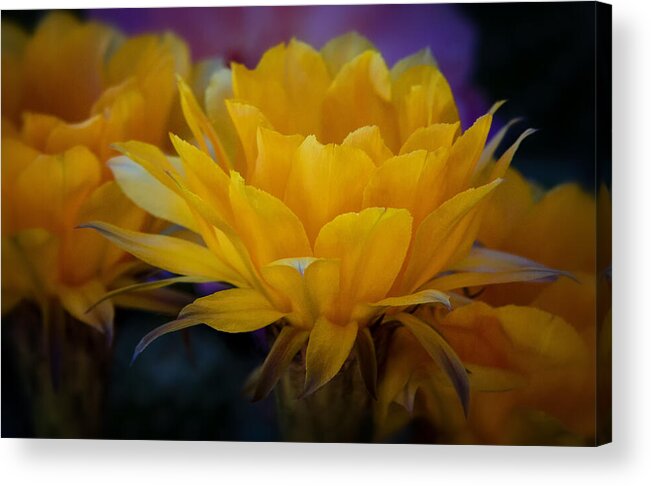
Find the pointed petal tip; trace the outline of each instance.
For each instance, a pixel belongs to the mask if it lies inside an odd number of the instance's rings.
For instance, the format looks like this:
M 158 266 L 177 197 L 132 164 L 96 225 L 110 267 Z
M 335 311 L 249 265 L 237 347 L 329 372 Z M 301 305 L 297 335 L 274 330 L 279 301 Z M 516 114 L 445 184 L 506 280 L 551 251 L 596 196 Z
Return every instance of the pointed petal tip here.
M 493 104 L 489 112 L 492 116 L 493 115 L 508 101 L 505 99 L 501 100 L 499 100 Z
M 303 390 L 297 397 L 297 400 L 301 400 L 311 395 L 321 388 L 326 383 L 320 383 L 312 377 L 313 378 L 306 378 Z
M 140 355 L 146 346 L 143 346 L 143 340 L 141 340 L 135 348 L 128 367 L 132 367 L 137 359 Z

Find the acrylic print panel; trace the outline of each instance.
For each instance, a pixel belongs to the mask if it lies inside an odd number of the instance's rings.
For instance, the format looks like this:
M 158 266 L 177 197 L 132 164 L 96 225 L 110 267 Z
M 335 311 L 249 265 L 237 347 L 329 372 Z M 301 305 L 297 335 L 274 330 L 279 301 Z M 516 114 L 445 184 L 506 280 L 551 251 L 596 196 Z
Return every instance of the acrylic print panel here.
M 387 5 L 2 12 L 2 437 L 544 445 L 589 446 L 610 441 L 611 260 L 610 255 L 610 5 L 587 3 Z

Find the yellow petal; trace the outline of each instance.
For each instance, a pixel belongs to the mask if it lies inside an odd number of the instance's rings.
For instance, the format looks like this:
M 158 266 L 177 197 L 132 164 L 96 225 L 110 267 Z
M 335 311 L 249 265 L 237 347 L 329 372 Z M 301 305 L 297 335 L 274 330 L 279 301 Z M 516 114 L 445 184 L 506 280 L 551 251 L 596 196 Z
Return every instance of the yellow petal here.
M 131 141 L 114 144 L 114 148 L 122 153 L 132 160 L 140 165 L 160 182 L 174 192 L 176 188 L 174 183 L 167 174 L 169 172 L 175 172 L 176 170 L 174 166 L 165 154 L 158 148 L 150 144 L 136 141 Z
M 362 150 L 346 145 L 321 145 L 314 136 L 306 138 L 297 150 L 290 173 L 285 196 L 285 202 L 305 224 L 306 231 L 311 241 L 313 241 L 321 227 L 337 215 L 346 212 L 360 210 L 364 187 L 375 167 L 372 161 Z
M 401 155 L 417 150 L 426 150 L 429 152 L 434 151 L 441 147 L 450 148 L 460 128 L 460 122 L 455 123 L 439 123 L 430 125 L 426 127 L 421 127 L 412 132 L 405 141 L 400 150 Z
M 593 273 L 596 263 L 596 203 L 594 198 L 586 193 L 576 184 L 564 184 L 548 192 L 542 200 L 534 206 L 524 220 L 520 222 L 505 242 L 504 250 L 527 257 L 548 266 L 570 270 L 582 270 Z M 548 238 L 552 233 L 555 238 Z
M 106 288 L 97 280 L 91 280 L 83 285 L 76 287 L 58 286 L 58 294 L 62 304 L 66 311 L 79 320 L 93 327 L 99 331 L 105 333 L 110 341 L 112 337 L 114 313 L 114 308 L 111 302 L 105 301 L 88 310 L 95 303 L 97 303 L 106 292 Z
M 69 14 L 56 12 L 47 16 L 38 26 L 34 34 L 25 47 L 23 55 L 23 101 L 25 110 L 52 114 L 67 121 L 78 122 L 89 116 L 92 104 L 103 90 L 103 61 L 111 45 L 117 38 L 117 34 L 108 27 L 95 23 L 81 23 Z
M 340 260 L 308 258 L 292 258 L 275 261 L 261 269 L 262 276 L 268 284 L 277 291 L 274 302 L 278 308 L 288 312 L 287 319 L 294 326 L 310 329 L 319 315 L 328 315 L 333 311 L 335 299 L 339 292 Z
M 241 173 L 245 173 L 247 167 L 240 165 L 242 161 L 241 147 L 235 127 L 230 117 L 226 104 L 226 100 L 233 98 L 232 81 L 232 74 L 229 68 L 223 68 L 215 71 L 212 75 L 208 85 L 205 90 L 204 101 L 206 115 L 218 134 L 224 149 L 236 170 Z
M 254 187 L 245 185 L 243 179 L 234 171 L 231 175 L 230 198 L 233 211 L 237 216 L 235 224 L 237 231 L 249 250 L 254 263 L 259 267 L 276 260 L 284 258 L 311 256 L 311 249 L 301 221 L 296 216 L 284 203 L 271 195 Z
M 339 371 L 348 357 L 356 340 L 358 328 L 356 323 L 352 322 L 344 325 L 334 324 L 322 316 L 316 323 L 310 334 L 306 355 L 306 375 L 303 396 L 311 394 L 332 379 Z
M 486 205 L 482 218 L 478 239 L 485 245 L 492 248 L 502 248 L 504 243 L 534 205 L 533 190 L 531 186 L 516 169 L 510 168 L 506 173 L 504 180 L 495 191 L 494 195 Z
M 393 156 L 393 154 L 385 144 L 379 128 L 375 126 L 362 127 L 347 135 L 343 142 L 343 145 L 349 145 L 363 150 L 377 166 L 381 165 L 384 161 Z
M 236 288 L 224 290 L 196 300 L 181 311 L 179 318 L 183 319 L 187 318 L 200 321 L 220 331 L 232 333 L 255 331 L 281 319 L 285 314 L 275 309 L 263 295 L 252 289 Z
M 253 400 L 256 401 L 265 398 L 271 391 L 293 359 L 303 346 L 308 339 L 309 333 L 305 331 L 288 326 L 284 326 L 275 341 L 265 360 L 260 372 L 253 395 Z
M 374 341 L 369 328 L 365 327 L 359 331 L 355 345 L 356 355 L 360 369 L 361 374 L 367 390 L 373 399 L 377 400 L 377 360 Z
M 576 272 L 576 277 L 578 281 L 569 279 L 559 279 L 543 288 L 531 305 L 532 306 L 563 318 L 581 332 L 593 329 L 597 318 L 597 279 L 593 273 Z
M 38 113 L 23 113 L 22 138 L 25 142 L 45 153 L 54 154 L 63 152 L 77 145 L 85 146 L 95 153 L 99 154 L 98 146 L 104 125 L 101 116 L 95 116 L 79 123 L 67 123 L 55 117 Z
M 401 391 L 405 389 L 414 370 L 420 364 L 419 360 L 428 361 L 428 356 L 406 327 L 400 327 L 393 332 L 392 338 L 389 342 L 385 366 L 383 367 L 378 386 L 378 404 L 375 414 L 377 423 L 384 424 L 389 412 L 389 407 Z
M 430 281 L 426 287 L 442 290 L 448 290 L 466 287 L 472 287 L 515 282 L 536 281 L 553 281 L 560 276 L 576 281 L 575 277 L 567 272 L 550 268 L 528 259 L 511 254 L 485 248 L 476 247 L 472 249 L 466 257 L 450 266 L 445 274 Z
M 465 191 L 447 201 L 425 218 L 416 232 L 403 277 L 399 283 L 398 288 L 408 291 L 416 289 L 434 276 L 448 264 L 451 258 L 455 257 L 462 250 L 469 251 L 477 233 L 470 228 L 472 221 L 482 201 L 496 188 L 500 181 L 496 180 L 492 183 Z
M 116 134 L 108 139 L 106 143 L 136 139 L 159 146 L 164 142 L 171 112 L 177 95 L 176 76 L 188 76 L 190 69 L 189 49 L 181 39 L 170 33 L 160 35 L 144 35 L 128 38 L 115 49 L 107 64 L 105 72 L 105 81 L 110 87 L 94 105 L 92 113 L 102 113 L 106 115 Z M 127 109 L 128 103 L 133 105 Z M 110 93 L 117 87 L 117 91 Z
M 208 280 L 204 278 L 181 276 L 183 277 L 175 277 L 147 282 L 138 282 L 106 292 L 102 297 L 91 305 L 86 311 L 90 311 L 103 302 L 114 299 L 125 294 L 129 294 L 160 289 L 178 283 L 195 283 L 208 282 Z
M 59 242 L 57 238 L 43 229 L 31 229 L 21 231 L 10 236 L 3 234 L 2 239 L 2 277 L 1 281 L 3 297 L 3 309 L 5 308 L 4 295 L 9 296 L 16 303 L 23 298 L 35 299 L 43 302 L 51 292 L 52 288 L 58 277 L 57 260 L 59 249 Z
M 589 359 L 586 346 L 577 331 L 562 318 L 535 308 L 511 305 L 493 309 L 480 301 L 454 310 L 445 316 L 440 326 L 441 331 L 464 360 L 470 363 L 530 373 L 535 373 L 542 370 L 568 366 L 585 365 Z
M 489 113 L 481 117 L 467 130 L 456 140 L 450 151 L 450 156 L 448 164 L 448 170 L 446 174 L 447 196 L 451 197 L 468 186 L 474 172 L 476 166 L 482 154 L 490 128 L 492 121 L 492 114 Z
M 385 297 L 401 267 L 411 236 L 411 228 L 412 218 L 405 209 L 368 208 L 359 213 L 351 213 L 340 215 L 322 228 L 315 243 L 315 257 L 341 259 L 340 292 L 339 305 L 336 305 L 337 322 L 346 322 L 355 304 L 375 302 Z
M 373 306 L 384 307 L 408 307 L 416 305 L 438 303 L 442 304 L 448 308 L 450 308 L 450 301 L 448 296 L 442 292 L 430 289 L 403 296 L 386 298 L 372 304 Z
M 416 129 L 438 123 L 455 123 L 459 121 L 456 105 L 450 88 L 445 78 L 435 66 L 421 64 L 405 70 L 393 83 L 393 99 L 397 112 L 401 141 L 404 142 Z
M 395 316 L 395 319 L 399 320 L 412 333 L 434 361 L 446 375 L 454 387 L 464 409 L 467 415 L 470 396 L 468 376 L 464 367 L 461 361 L 453 349 L 437 331 L 418 318 L 410 314 L 402 313 Z
M 361 54 L 368 50 L 375 51 L 375 46 L 367 39 L 358 33 L 353 31 L 334 38 L 327 42 L 321 49 L 321 53 L 332 77 L 336 76 L 343 66 Z
M 376 170 L 364 191 L 364 207 L 371 207 L 384 206 L 408 209 L 414 218 L 414 226 L 418 226 L 423 219 L 439 204 L 442 196 L 440 187 L 444 181 L 441 175 L 447 161 L 447 149 L 441 149 L 431 154 L 421 150 L 389 159 Z
M 222 220 L 230 223 L 232 216 L 229 199 L 229 178 L 219 165 L 208 155 L 175 135 L 171 135 L 170 138 L 183 163 L 184 177 L 187 182 L 188 188 L 209 204 L 219 215 Z
M 325 315 L 328 317 L 334 317 L 333 309 L 336 309 L 336 299 L 340 292 L 340 282 L 341 262 L 337 259 L 318 259 L 308 266 L 304 273 L 304 278 L 309 302 L 315 310 L 314 315 Z
M 316 313 L 314 308 L 309 299 L 303 273 L 300 268 L 296 268 L 292 265 L 285 262 L 291 259 L 279 260 L 263 267 L 261 273 L 266 283 L 276 290 L 279 295 L 274 300 L 276 307 L 288 313 L 287 319 L 293 326 L 309 329 L 313 323 Z
M 508 132 L 512 126 L 522 121 L 522 118 L 515 118 L 510 120 L 494 135 L 486 145 L 478 162 L 475 169 L 475 175 L 480 174 L 491 162 L 495 162 L 497 160 L 495 156 L 496 151 L 499 147 Z
M 216 131 L 206 116 L 201 109 L 191 90 L 183 80 L 179 78 L 178 85 L 181 98 L 181 105 L 187 122 L 195 137 L 200 148 L 208 155 L 214 154 L 217 163 L 225 170 L 231 169 L 233 165 Z M 210 144 L 210 149 L 207 145 L 208 141 Z
M 98 219 L 128 229 L 141 229 L 149 217 L 143 210 L 136 206 L 127 198 L 114 181 L 110 181 L 95 189 L 84 202 L 78 216 L 74 222 L 66 231 L 66 236 L 63 241 L 60 256 L 60 278 L 70 286 L 78 286 L 90 279 L 101 275 L 104 282 L 110 282 L 120 268 L 119 262 L 126 257 L 124 251 L 116 247 L 96 232 L 75 230 L 74 226 L 83 222 Z
M 272 129 L 272 125 L 267 118 L 258 107 L 238 101 L 232 100 L 226 100 L 226 105 L 228 112 L 239 138 L 240 143 L 244 156 L 244 160 L 241 160 L 239 164 L 241 173 L 246 175 L 250 167 L 254 167 L 258 152 L 257 147 L 257 134 L 260 127 Z
M 292 39 L 287 45 L 281 44 L 267 50 L 254 70 L 249 70 L 241 64 L 233 63 L 232 67 L 233 77 L 233 91 L 236 98 L 258 107 L 276 129 L 285 134 L 317 134 L 321 133 L 320 124 L 321 106 L 325 92 L 330 82 L 330 76 L 321 55 L 307 44 Z
M 529 136 L 537 131 L 534 129 L 527 129 L 517 139 L 504 153 L 497 161 L 493 170 L 489 178 L 492 179 L 503 177 L 508 169 L 517 150 L 522 142 Z
M 108 223 L 96 222 L 89 222 L 80 227 L 95 229 L 117 246 L 149 264 L 168 271 L 182 275 L 201 277 L 215 281 L 222 281 L 237 285 L 242 284 L 241 277 L 221 261 L 205 247 L 178 238 L 162 235 L 142 233 L 135 231 L 122 229 Z
M 341 68 L 328 90 L 323 106 L 323 141 L 341 143 L 348 134 L 361 127 L 373 125 L 379 127 L 383 137 L 390 149 L 396 153 L 398 146 L 398 129 L 395 122 L 394 108 L 391 104 L 391 85 L 389 72 L 384 61 L 379 53 L 372 51 L 366 51 Z
M 79 146 L 71 149 L 60 155 L 39 155 L 20 174 L 15 182 L 14 195 L 16 201 L 20 228 L 41 227 L 58 234 L 72 226 L 81 205 L 85 199 L 100 183 L 100 162 L 87 148 Z M 13 156 L 9 151 L 9 157 Z
M 589 353 L 579 334 L 561 318 L 540 310 L 528 307 L 512 306 L 506 306 L 495 309 L 501 322 L 502 327 L 513 344 L 525 353 L 530 353 L 543 360 L 548 364 L 557 366 L 589 360 Z
M 421 66 L 432 66 L 436 67 L 436 63 L 429 47 L 425 47 L 419 51 L 404 58 L 395 63 L 391 70 L 391 75 L 394 80 L 399 79 L 401 75 L 412 67 Z
M 215 206 L 209 204 L 187 187 L 183 181 L 179 180 L 177 176 L 171 176 L 181 195 L 191 209 L 205 243 L 212 252 L 217 255 L 241 277 L 251 287 L 260 288 L 260 284 L 257 271 L 254 267 L 249 251 L 240 237 L 235 230 L 217 211 Z M 229 195 L 228 208 L 228 214 L 231 212 Z
M 257 140 L 258 152 L 254 167 L 250 167 L 252 172 L 249 176 L 250 183 L 280 199 L 284 197 L 293 158 L 297 149 L 304 139 L 301 135 L 285 135 L 259 126 L 257 134 Z
M 33 161 L 39 157 L 40 153 L 24 143 L 16 139 L 10 138 L 2 138 L 2 163 L 0 164 L 2 176 L 1 180 L 2 188 L 2 234 L 6 235 L 15 231 L 23 224 L 25 216 L 22 214 L 21 203 L 21 191 L 17 191 L 16 184 L 20 175 Z
M 141 166 L 125 156 L 119 156 L 110 160 L 108 164 L 114 176 L 115 180 L 125 194 L 137 205 L 153 215 L 192 230 L 198 232 L 196 223 L 185 201 L 176 193 L 164 185 Z

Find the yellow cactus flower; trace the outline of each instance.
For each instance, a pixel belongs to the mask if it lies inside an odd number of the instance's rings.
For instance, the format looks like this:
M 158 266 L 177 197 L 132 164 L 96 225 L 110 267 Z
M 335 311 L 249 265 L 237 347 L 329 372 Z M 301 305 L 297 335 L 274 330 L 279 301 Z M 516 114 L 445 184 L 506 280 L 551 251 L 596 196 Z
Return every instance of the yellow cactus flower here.
M 280 331 L 253 385 L 255 398 L 267 395 L 300 350 L 304 349 L 305 369 L 303 396 L 311 394 L 331 380 L 352 356 L 357 356 L 367 388 L 375 395 L 376 357 L 372 333 L 383 320 L 399 320 L 443 366 L 463 403 L 467 404 L 467 376 L 455 354 L 437 333 L 409 313 L 421 305 L 449 305 L 448 296 L 429 283 L 469 253 L 476 238 L 482 208 L 502 179 L 515 150 L 503 157 L 492 171 L 483 170 L 486 140 L 493 116 L 491 111 L 462 132 L 450 88 L 427 50 L 408 57 L 389 69 L 381 56 L 368 41 L 353 33 L 330 41 L 320 52 L 297 40 L 268 49 L 254 70 L 237 64 L 212 76 L 205 94 L 206 115 L 184 82 L 179 83 L 183 109 L 198 146 L 171 136 L 179 159 L 166 157 L 160 149 L 138 142 L 118 144 L 125 156 L 109 161 L 118 183 L 134 202 L 156 216 L 196 233 L 193 239 L 137 232 L 99 221 L 88 224 L 121 248 L 148 263 L 189 279 L 223 281 L 235 287 L 197 300 L 183 309 L 176 320 L 147 335 L 137 347 L 134 358 L 157 337 L 172 331 L 203 323 L 223 332 L 253 331 L 273 325 Z M 484 257 L 496 266 L 505 256 L 498 254 Z
M 86 312 L 113 285 L 124 286 L 140 264 L 96 235 L 73 230 L 77 225 L 90 219 L 102 219 L 130 229 L 156 229 L 153 218 L 126 198 L 115 182 L 105 162 L 116 153 L 110 146 L 115 142 L 136 139 L 162 146 L 166 139 L 170 116 L 176 98 L 175 73 L 186 74 L 189 68 L 189 55 L 185 44 L 170 34 L 126 38 L 118 32 L 100 23 L 78 21 L 68 14 L 54 13 L 47 16 L 30 36 L 14 25 L 2 23 L 2 56 L 2 279 L 3 313 L 25 299 L 38 302 L 45 317 L 51 301 L 58 301 L 70 315 L 102 331 L 110 332 L 113 322 L 113 303 L 105 302 Z

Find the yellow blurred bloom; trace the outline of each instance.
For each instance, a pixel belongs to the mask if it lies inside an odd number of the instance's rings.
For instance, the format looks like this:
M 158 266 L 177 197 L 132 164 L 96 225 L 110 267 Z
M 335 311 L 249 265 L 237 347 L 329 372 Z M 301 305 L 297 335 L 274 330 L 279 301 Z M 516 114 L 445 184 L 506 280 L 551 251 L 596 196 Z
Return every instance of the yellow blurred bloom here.
M 213 74 L 205 94 L 206 115 L 184 82 L 179 83 L 183 110 L 198 146 L 171 136 L 179 159 L 166 157 L 159 149 L 137 141 L 119 145 L 125 156 L 109 161 L 117 182 L 136 204 L 158 217 L 197 233 L 194 239 L 132 231 L 103 221 L 89 224 L 121 248 L 148 263 L 196 281 L 214 280 L 230 283 L 235 287 L 197 300 L 182 310 L 177 319 L 144 337 L 134 355 L 162 334 L 202 323 L 224 332 L 254 331 L 274 324 L 281 328 L 254 386 L 257 399 L 268 394 L 299 350 L 304 349 L 306 373 L 303 394 L 310 394 L 333 378 L 351 356 L 357 356 L 368 390 L 375 395 L 376 357 L 372 331 L 383 321 L 400 321 L 445 369 L 463 404 L 467 403 L 467 376 L 457 357 L 437 332 L 409 313 L 420 305 L 449 305 L 449 299 L 431 280 L 468 256 L 478 231 L 482 209 L 510 164 L 515 147 L 487 171 L 486 140 L 492 119 L 492 110 L 462 133 L 451 91 L 428 51 L 418 52 L 389 69 L 379 53 L 363 38 L 349 33 L 330 42 L 320 52 L 296 40 L 269 49 L 253 71 L 237 64 Z M 509 265 L 514 279 L 540 278 L 517 270 L 523 262 L 504 262 L 505 254 L 483 255 L 490 265 Z M 526 260 L 527 268 L 555 276 L 553 271 Z
M 2 277 L 3 311 L 7 311 L 23 299 L 34 300 L 44 309 L 52 299 L 58 300 L 72 316 L 100 330 L 110 331 L 113 319 L 113 303 L 106 302 L 86 312 L 113 284 L 124 285 L 135 264 L 126 255 L 96 235 L 74 230 L 75 226 L 90 219 L 102 219 L 134 230 L 152 227 L 153 218 L 124 197 L 106 165 L 106 160 L 116 154 L 111 143 L 135 139 L 163 145 L 176 96 L 175 73 L 186 74 L 189 68 L 189 55 L 185 44 L 171 35 L 146 35 L 127 39 L 115 30 L 97 23 L 79 21 L 67 14 L 54 13 L 47 16 L 30 36 L 12 24 L 2 24 Z
M 602 334 L 610 331 L 607 311 L 597 315 L 597 285 L 609 285 L 596 270 L 596 201 L 576 184 L 564 184 L 542 194 L 514 169 L 509 169 L 501 185 L 486 206 L 478 236 L 479 241 L 492 249 L 482 249 L 485 254 L 501 249 L 572 273 L 572 277 L 549 281 L 542 272 L 538 282 L 504 280 L 504 284 L 487 287 L 479 274 L 461 278 L 452 274 L 438 279 L 443 285 L 476 296 L 477 303 L 459 294 L 458 308 L 447 314 L 422 310 L 418 314 L 438 329 L 458 355 L 469 372 L 472 396 L 468 419 L 464 420 L 462 411 L 454 403 L 431 357 L 424 354 L 415 340 L 402 332 L 391 345 L 380 387 L 376 419 L 386 435 L 409 418 L 405 411 L 426 417 L 435 426 L 441 441 L 469 443 L 582 445 L 595 440 L 597 420 L 596 414 L 597 326 L 603 327 Z

